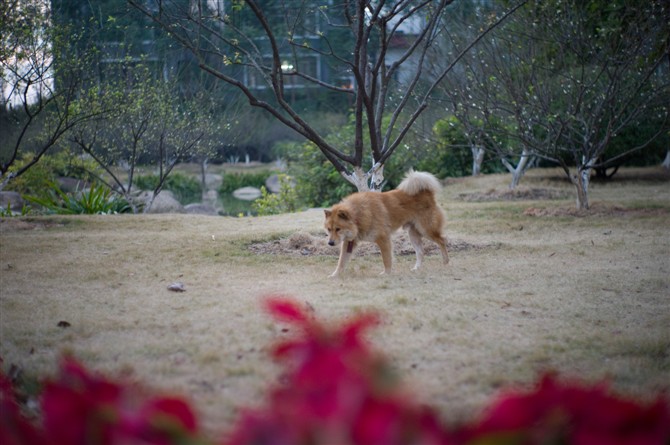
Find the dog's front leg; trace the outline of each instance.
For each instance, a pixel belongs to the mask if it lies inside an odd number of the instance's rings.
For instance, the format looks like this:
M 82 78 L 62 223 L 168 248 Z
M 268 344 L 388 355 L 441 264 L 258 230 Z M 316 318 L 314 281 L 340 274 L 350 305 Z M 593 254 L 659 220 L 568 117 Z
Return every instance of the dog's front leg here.
M 356 244 L 353 240 L 351 241 L 343 240 L 341 244 L 341 249 L 337 267 L 335 271 L 329 277 L 336 277 L 342 273 L 345 267 L 345 266 L 352 254 Z
M 381 274 L 390 274 L 392 270 L 393 255 L 392 244 L 390 238 L 386 237 L 379 237 L 376 242 L 380 249 L 384 266 L 384 270 Z

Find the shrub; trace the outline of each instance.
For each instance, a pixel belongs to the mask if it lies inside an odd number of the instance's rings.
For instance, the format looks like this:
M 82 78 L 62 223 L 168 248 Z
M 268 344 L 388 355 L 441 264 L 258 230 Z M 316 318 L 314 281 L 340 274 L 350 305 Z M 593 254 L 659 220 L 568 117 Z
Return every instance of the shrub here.
M 338 201 L 347 195 L 355 191 L 355 188 L 342 177 L 314 144 L 310 142 L 299 143 L 295 142 L 285 142 L 276 146 L 278 154 L 287 160 L 289 173 L 295 181 L 295 191 L 298 201 L 308 207 L 326 207 Z
M 465 126 L 454 116 L 449 116 L 437 121 L 432 129 L 437 142 L 430 150 L 426 150 L 424 154 L 417 164 L 417 169 L 433 172 L 438 178 L 467 176 L 472 174 L 473 155 L 470 147 L 471 143 L 467 136 Z M 506 171 L 495 151 L 488 146 L 481 167 L 481 173 L 498 173 Z M 490 136 L 493 140 L 499 138 L 505 132 L 495 129 L 489 129 Z
M 25 196 L 25 199 L 43 208 L 47 213 L 58 214 L 107 214 L 126 213 L 131 211 L 131 208 L 127 201 L 113 194 L 109 188 L 101 184 L 93 184 L 90 189 L 84 191 L 69 194 L 62 191 L 56 183 L 51 183 L 47 191 L 40 196 Z
M 265 182 L 273 173 L 269 171 L 262 171 L 264 172 L 246 173 L 225 173 L 223 176 L 223 182 L 219 189 L 220 194 L 229 194 L 238 189 L 244 187 L 251 187 L 260 188 L 264 186 Z
M 279 175 L 280 189 L 276 194 L 269 192 L 265 186 L 261 186 L 261 190 L 262 196 L 252 203 L 252 209 L 260 216 L 287 213 L 295 212 L 299 207 L 297 194 L 289 176 L 283 175 Z
M 171 397 L 146 397 L 147 393 L 92 373 L 71 358 L 66 358 L 61 366 L 59 377 L 46 383 L 40 397 L 42 418 L 37 427 L 22 416 L 16 393 L 9 380 L 0 373 L 0 444 L 112 445 L 117 444 L 268 445 L 272 444 L 353 445 L 474 445 L 571 444 L 666 445 L 670 442 L 670 408 L 663 396 L 648 405 L 609 395 L 604 386 L 589 387 L 577 382 L 564 382 L 551 375 L 545 376 L 534 390 L 507 392 L 491 405 L 479 420 L 459 426 L 448 426 L 439 420 L 435 411 L 418 403 L 404 389 L 385 358 L 371 349 L 363 334 L 379 320 L 374 314 L 358 314 L 340 325 L 328 326 L 313 318 L 312 312 L 285 298 L 275 297 L 267 301 L 267 307 L 275 318 L 292 326 L 293 337 L 286 337 L 272 348 L 273 357 L 286 365 L 281 384 L 270 389 L 265 406 L 243 410 L 225 440 L 210 443 L 200 432 L 194 410 L 182 399 Z
M 200 182 L 195 178 L 179 172 L 173 172 L 167 176 L 163 188 L 172 192 L 177 200 L 183 205 L 200 201 L 202 197 L 202 187 Z M 155 190 L 159 182 L 159 177 L 156 175 L 146 175 L 135 178 L 135 186 L 142 190 Z
M 54 154 L 48 154 L 43 156 L 39 161 L 20 176 L 12 179 L 7 186 L 8 190 L 16 191 L 22 194 L 31 195 L 40 195 L 44 189 L 48 189 L 56 181 L 58 177 L 69 177 L 83 180 L 87 182 L 91 182 L 95 180 L 97 175 L 101 174 L 101 170 L 95 161 L 76 156 L 66 151 L 62 151 Z M 11 171 L 15 171 L 21 168 L 32 159 L 32 154 L 24 154 L 22 158 L 12 167 Z

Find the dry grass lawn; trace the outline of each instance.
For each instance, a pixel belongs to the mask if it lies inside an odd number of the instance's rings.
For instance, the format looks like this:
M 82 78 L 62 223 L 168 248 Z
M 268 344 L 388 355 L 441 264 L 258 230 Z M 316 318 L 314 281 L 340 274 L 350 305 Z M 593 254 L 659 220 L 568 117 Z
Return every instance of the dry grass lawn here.
M 14 363 L 30 376 L 52 374 L 62 353 L 70 352 L 94 369 L 186 395 L 200 411 L 207 430 L 218 433 L 230 425 L 237 408 L 262 402 L 263 390 L 277 381 L 278 368 L 268 359 L 267 346 L 286 331 L 261 311 L 261 298 L 272 293 L 288 294 L 310 305 L 321 319 L 335 320 L 365 309 L 381 313 L 385 322 L 370 335 L 375 346 L 386 353 L 419 400 L 439 408 L 447 421 L 471 417 L 502 387 L 533 382 L 546 369 L 592 381 L 607 379 L 618 392 L 644 397 L 670 387 L 670 177 L 660 169 L 629 169 L 618 174 L 610 183 L 593 183 L 590 214 L 573 212 L 573 190 L 557 170 L 535 170 L 523 179 L 520 193 L 505 193 L 508 175 L 449 180 L 439 200 L 447 212 L 451 262 L 446 269 L 433 251 L 420 272 L 410 272 L 415 258 L 401 236 L 398 241 L 394 275 L 380 277 L 381 259 L 375 247 L 353 259 L 343 279 L 328 279 L 336 264 L 336 249 L 325 247 L 321 209 L 274 217 L 242 218 L 172 215 L 41 217 L 3 219 L 0 223 L 0 354 L 6 367 Z M 169 283 L 183 281 L 186 292 L 170 292 Z

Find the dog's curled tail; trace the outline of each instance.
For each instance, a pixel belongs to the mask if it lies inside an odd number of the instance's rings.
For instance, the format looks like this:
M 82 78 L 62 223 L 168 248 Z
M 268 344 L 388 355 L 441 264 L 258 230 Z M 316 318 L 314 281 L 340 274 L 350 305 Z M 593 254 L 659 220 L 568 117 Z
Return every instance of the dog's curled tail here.
M 401 190 L 410 195 L 416 195 L 422 191 L 427 190 L 434 194 L 438 193 L 441 189 L 440 183 L 436 177 L 429 173 L 410 170 L 406 175 L 402 182 L 398 185 L 397 189 Z

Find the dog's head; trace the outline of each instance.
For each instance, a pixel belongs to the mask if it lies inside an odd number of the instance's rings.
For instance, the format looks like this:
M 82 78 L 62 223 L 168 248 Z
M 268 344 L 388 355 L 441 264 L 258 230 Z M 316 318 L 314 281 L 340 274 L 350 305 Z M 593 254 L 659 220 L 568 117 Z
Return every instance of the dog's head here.
M 358 231 L 355 222 L 347 209 L 338 204 L 334 206 L 329 210 L 325 210 L 325 221 L 324 226 L 329 237 L 328 244 L 332 246 L 336 245 L 344 241 L 351 241 L 356 238 Z

